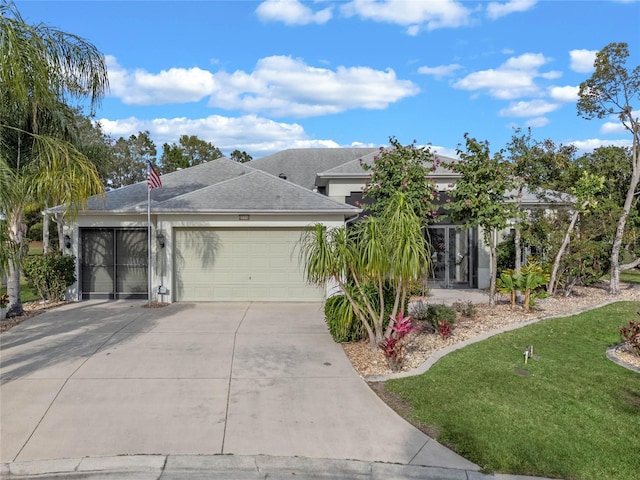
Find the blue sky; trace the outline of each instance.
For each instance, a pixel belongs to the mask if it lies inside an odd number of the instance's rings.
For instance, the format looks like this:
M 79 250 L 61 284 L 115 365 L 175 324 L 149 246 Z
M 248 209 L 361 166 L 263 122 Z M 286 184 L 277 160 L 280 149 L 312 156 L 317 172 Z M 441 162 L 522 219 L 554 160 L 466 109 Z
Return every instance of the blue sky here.
M 288 148 L 367 146 L 387 145 L 390 135 L 405 143 L 431 144 L 440 154 L 453 154 L 466 132 L 480 140 L 489 141 L 492 152 L 505 147 L 516 127 L 531 127 L 534 139 L 577 145 L 582 152 L 603 145 L 630 145 L 631 139 L 615 118 L 586 120 L 576 115 L 577 86 L 591 75 L 595 53 L 611 42 L 627 42 L 630 50 L 628 69 L 640 65 L 640 1 L 519 0 L 501 1 L 408 0 L 136 1 L 76 1 L 28 0 L 15 3 L 27 23 L 43 23 L 80 36 L 93 43 L 107 58 L 111 89 L 96 114 L 106 132 L 117 138 L 148 130 L 159 149 L 166 142 L 176 142 L 181 134 L 195 135 L 216 145 L 227 156 L 236 148 L 257 158 Z

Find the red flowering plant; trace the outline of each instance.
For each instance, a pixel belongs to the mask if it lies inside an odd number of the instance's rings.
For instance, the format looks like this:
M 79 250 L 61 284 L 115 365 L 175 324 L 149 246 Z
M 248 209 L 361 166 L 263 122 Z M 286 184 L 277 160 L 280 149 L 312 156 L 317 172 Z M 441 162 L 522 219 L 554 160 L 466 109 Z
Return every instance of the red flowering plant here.
M 403 312 L 399 312 L 396 318 L 390 315 L 391 321 L 389 328 L 390 334 L 381 342 L 380 347 L 384 355 L 391 370 L 396 371 L 401 371 L 405 358 L 405 351 L 409 333 L 419 330 L 419 328 L 414 326 L 409 315 L 405 316 Z

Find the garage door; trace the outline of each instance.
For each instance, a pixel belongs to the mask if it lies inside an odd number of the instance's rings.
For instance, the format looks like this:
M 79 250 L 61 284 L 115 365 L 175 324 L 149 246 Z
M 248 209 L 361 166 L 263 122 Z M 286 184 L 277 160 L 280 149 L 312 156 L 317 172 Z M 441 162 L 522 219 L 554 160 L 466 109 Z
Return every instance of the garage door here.
M 298 259 L 296 246 L 301 234 L 300 229 L 176 229 L 174 240 L 174 263 L 176 300 L 181 301 L 318 301 L 322 299 L 322 290 L 306 284 Z

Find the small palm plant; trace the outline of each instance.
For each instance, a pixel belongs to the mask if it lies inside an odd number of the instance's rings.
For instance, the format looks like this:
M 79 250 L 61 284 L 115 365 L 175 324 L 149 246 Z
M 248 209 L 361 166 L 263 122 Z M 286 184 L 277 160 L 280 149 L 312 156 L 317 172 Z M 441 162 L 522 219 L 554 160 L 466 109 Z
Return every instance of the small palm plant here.
M 510 269 L 505 269 L 501 274 L 497 281 L 497 287 L 499 292 L 503 294 L 510 294 L 510 306 L 512 310 L 516 304 L 516 294 L 518 290 L 521 279 L 520 275 L 517 275 L 514 270 Z
M 535 299 L 540 296 L 535 291 L 548 282 L 550 276 L 546 273 L 541 265 L 534 263 L 527 263 L 521 270 L 521 275 L 519 284 L 519 289 L 525 293 L 524 302 L 523 306 L 525 311 L 529 311 L 531 307 L 535 305 Z
M 549 280 L 549 276 L 539 264 L 531 262 L 522 267 L 520 274 L 511 269 L 507 269 L 502 272 L 497 282 L 498 292 L 505 294 L 510 294 L 511 304 L 512 310 L 516 303 L 516 295 L 518 291 L 524 292 L 523 308 L 527 313 L 535 304 L 535 299 L 540 295 L 535 292 Z

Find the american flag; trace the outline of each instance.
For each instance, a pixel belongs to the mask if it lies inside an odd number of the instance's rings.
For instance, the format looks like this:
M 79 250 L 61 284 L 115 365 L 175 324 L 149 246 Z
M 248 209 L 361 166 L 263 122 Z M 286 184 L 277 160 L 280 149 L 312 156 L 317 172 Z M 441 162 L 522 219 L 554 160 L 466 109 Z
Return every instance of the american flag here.
M 147 166 L 147 181 L 149 190 L 162 187 L 162 183 L 159 175 L 149 160 L 148 159 Z

